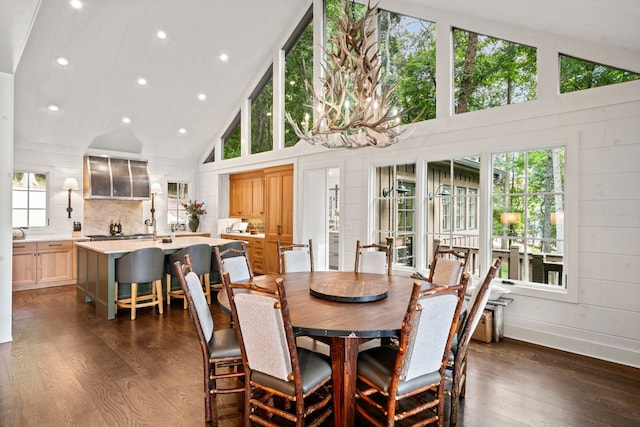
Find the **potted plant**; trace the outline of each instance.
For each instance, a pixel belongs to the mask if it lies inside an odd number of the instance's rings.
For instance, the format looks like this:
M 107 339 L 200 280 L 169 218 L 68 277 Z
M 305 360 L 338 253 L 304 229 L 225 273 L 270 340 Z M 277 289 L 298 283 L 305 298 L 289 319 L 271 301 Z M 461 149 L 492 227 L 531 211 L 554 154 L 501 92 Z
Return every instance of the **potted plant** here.
M 204 207 L 204 202 L 199 202 L 196 200 L 193 201 L 189 200 L 188 203 L 183 203 L 183 206 L 189 217 L 189 228 L 192 232 L 196 232 L 199 226 L 199 217 L 207 213 Z

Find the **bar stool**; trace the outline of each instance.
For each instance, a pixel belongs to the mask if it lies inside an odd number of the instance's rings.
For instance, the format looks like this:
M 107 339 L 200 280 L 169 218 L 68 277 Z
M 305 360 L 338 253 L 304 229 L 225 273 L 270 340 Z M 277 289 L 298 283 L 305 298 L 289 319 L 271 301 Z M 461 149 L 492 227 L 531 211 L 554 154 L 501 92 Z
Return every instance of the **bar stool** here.
M 206 244 L 197 244 L 186 247 L 174 253 L 167 256 L 166 271 L 167 294 L 166 297 L 168 306 L 171 301 L 171 297 L 183 299 L 183 308 L 187 309 L 188 303 L 181 288 L 179 282 L 177 288 L 172 288 L 172 278 L 178 277 L 175 270 L 174 264 L 177 260 L 182 262 L 188 253 L 191 261 L 191 270 L 198 275 L 202 284 L 208 305 L 211 304 L 211 296 L 209 282 L 212 263 L 212 249 L 210 245 Z
M 162 285 L 162 281 L 164 270 L 164 263 L 165 255 L 161 248 L 143 248 L 127 254 L 121 258 L 117 259 L 115 265 L 115 310 L 117 314 L 118 307 L 127 308 L 131 308 L 131 320 L 135 320 L 137 308 L 152 306 L 158 306 L 159 313 L 163 314 Z M 130 283 L 131 296 L 122 298 L 119 297 L 119 286 L 124 283 Z M 138 295 L 139 284 L 147 284 L 148 282 L 151 286 L 149 293 Z

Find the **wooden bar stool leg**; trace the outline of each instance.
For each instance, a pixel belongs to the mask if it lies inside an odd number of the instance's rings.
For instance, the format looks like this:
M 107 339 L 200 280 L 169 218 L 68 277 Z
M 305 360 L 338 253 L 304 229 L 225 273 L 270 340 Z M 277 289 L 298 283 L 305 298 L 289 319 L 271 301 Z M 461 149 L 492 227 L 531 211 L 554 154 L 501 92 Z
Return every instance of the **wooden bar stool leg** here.
M 159 314 L 163 314 L 163 306 L 162 285 L 162 280 L 158 280 L 154 282 L 157 290 L 157 296 L 158 304 Z
M 168 305 L 170 305 L 171 297 L 171 276 L 172 275 L 168 274 L 166 276 L 166 300 Z
M 204 288 L 206 298 L 209 305 L 211 304 L 211 294 L 209 282 L 210 280 L 210 275 L 209 273 L 205 273 L 202 279 L 202 281 Z M 186 299 L 185 297 L 185 301 L 186 303 Z
M 116 280 L 114 283 L 114 315 L 117 315 L 118 307 L 118 286 L 119 284 Z
M 138 288 L 138 284 L 136 283 L 131 283 L 131 320 L 135 320 L 136 316 L 137 292 Z

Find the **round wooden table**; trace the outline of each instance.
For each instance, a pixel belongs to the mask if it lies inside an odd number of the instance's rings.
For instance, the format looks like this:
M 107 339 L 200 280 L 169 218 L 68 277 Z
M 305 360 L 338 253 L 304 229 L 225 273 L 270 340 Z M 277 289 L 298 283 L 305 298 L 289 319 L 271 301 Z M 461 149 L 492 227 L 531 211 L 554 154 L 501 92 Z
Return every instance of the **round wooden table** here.
M 285 284 L 292 325 L 296 334 L 328 338 L 333 372 L 334 418 L 336 426 L 353 426 L 355 421 L 355 391 L 357 372 L 358 345 L 365 339 L 395 336 L 399 335 L 415 279 L 407 277 L 340 271 L 324 271 L 320 272 L 303 272 L 257 276 L 252 281 L 259 287 L 275 288 L 275 278 L 282 277 Z M 377 286 L 383 286 L 388 289 L 386 297 L 375 301 L 363 302 L 345 302 L 316 297 L 309 292 L 314 283 L 321 283 L 325 286 L 332 281 L 343 287 L 349 282 L 355 287 L 362 286 L 365 282 Z M 225 292 L 218 292 L 218 300 L 222 307 L 229 311 L 229 304 Z

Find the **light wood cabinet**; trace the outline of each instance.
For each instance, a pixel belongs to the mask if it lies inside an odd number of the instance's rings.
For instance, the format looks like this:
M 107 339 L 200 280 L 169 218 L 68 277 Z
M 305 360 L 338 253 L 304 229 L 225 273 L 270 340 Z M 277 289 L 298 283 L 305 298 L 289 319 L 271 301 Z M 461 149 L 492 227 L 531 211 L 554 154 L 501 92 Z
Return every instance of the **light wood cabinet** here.
M 256 171 L 245 173 L 230 175 L 230 217 L 241 218 L 264 218 L 264 180 L 262 171 Z
M 19 290 L 32 289 L 44 287 L 71 284 L 75 282 L 74 253 L 73 241 L 46 241 L 43 242 L 14 243 L 12 264 L 13 278 L 13 290 Z
M 293 165 L 285 165 L 264 170 L 265 188 L 265 204 L 266 208 L 265 219 L 265 274 L 278 273 L 278 264 L 277 241 L 279 240 L 283 243 L 292 243 L 293 239 L 293 196 L 294 192 L 293 169 Z

